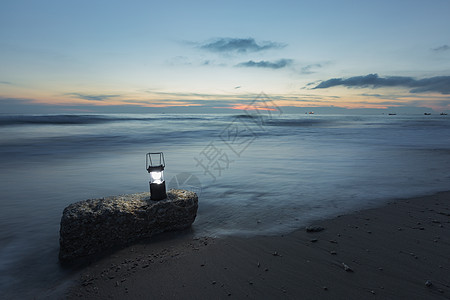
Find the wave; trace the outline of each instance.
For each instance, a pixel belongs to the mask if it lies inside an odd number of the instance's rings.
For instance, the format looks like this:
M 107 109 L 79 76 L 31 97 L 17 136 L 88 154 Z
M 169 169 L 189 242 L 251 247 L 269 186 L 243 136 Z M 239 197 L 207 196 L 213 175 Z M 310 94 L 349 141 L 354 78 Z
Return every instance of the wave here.
M 103 116 L 97 115 L 7 115 L 5 116 L 0 116 L 0 126 L 16 125 L 35 124 L 58 124 L 62 125 L 79 124 L 88 124 L 106 122 L 109 120 Z
M 291 127 L 316 126 L 320 125 L 331 124 L 335 122 L 333 122 L 328 120 L 318 119 L 272 119 L 265 121 L 266 125 L 273 126 L 286 126 Z
M 132 121 L 144 121 L 167 120 L 187 120 L 204 119 L 201 117 L 197 117 L 177 115 L 132 115 L 95 115 L 87 114 L 83 115 L 77 114 L 64 114 L 60 115 L 0 115 L 0 126 L 19 125 L 39 124 L 44 125 L 72 125 L 95 124 L 111 122 Z

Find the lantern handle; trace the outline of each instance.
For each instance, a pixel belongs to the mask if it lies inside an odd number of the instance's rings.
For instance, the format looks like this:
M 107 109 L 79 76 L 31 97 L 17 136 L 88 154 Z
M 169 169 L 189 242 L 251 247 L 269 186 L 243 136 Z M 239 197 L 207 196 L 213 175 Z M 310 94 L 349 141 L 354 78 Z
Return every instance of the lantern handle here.
M 165 165 L 165 161 L 164 157 L 163 152 L 150 152 L 146 154 L 146 168 L 149 173 L 152 170 L 164 170 Z M 159 155 L 159 165 L 153 165 L 152 156 L 153 155 Z

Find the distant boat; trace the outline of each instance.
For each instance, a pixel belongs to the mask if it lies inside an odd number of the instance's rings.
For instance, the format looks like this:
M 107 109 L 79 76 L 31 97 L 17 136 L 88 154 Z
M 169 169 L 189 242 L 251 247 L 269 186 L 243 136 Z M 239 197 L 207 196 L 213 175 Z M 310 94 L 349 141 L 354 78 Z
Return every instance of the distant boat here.
M 314 114 L 314 112 L 309 112 L 309 114 Z
M 431 115 L 431 113 L 424 113 L 424 115 Z
M 446 115 L 448 114 L 443 112 L 441 113 L 439 114 L 441 115 Z
M 390 113 L 387 115 L 396 115 L 396 113 Z

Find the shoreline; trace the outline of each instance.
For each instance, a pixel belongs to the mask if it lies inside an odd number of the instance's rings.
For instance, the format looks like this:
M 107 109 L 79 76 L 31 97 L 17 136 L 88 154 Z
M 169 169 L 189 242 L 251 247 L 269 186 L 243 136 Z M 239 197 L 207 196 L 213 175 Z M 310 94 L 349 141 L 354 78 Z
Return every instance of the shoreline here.
M 190 231 L 168 233 L 108 254 L 94 261 L 82 270 L 76 284 L 69 289 L 64 299 L 96 299 L 100 298 L 123 299 L 146 299 L 227 298 L 344 299 L 363 299 L 371 297 L 379 299 L 450 299 L 450 191 L 427 196 L 392 200 L 380 207 L 362 210 L 312 223 L 325 229 L 319 232 L 308 232 L 303 228 L 285 235 L 252 237 L 194 238 Z

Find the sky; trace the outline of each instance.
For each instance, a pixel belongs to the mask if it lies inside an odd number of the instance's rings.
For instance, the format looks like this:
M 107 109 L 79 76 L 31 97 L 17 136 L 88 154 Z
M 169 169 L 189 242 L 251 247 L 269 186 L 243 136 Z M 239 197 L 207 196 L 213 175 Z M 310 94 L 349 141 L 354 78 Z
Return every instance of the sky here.
M 450 111 L 450 0 L 348 1 L 243 1 L 142 1 L 0 0 L 0 113 L 71 113 L 232 112 L 243 107 L 264 109 L 260 96 L 287 112 L 323 111 L 328 112 L 397 112 L 414 113 Z

